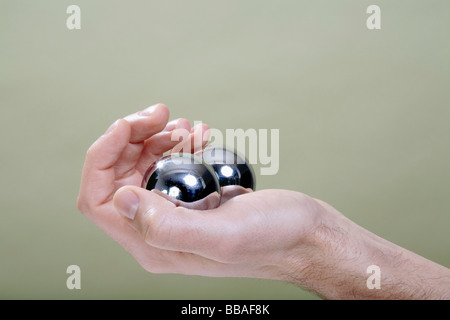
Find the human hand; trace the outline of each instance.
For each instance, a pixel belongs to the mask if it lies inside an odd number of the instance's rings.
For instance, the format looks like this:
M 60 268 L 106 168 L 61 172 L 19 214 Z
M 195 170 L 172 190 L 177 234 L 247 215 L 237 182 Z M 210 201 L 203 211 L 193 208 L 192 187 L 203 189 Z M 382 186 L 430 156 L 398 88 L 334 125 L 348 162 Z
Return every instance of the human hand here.
M 82 174 L 80 189 L 77 204 L 80 211 L 127 250 L 136 255 L 143 250 L 147 250 L 149 259 L 159 259 L 160 250 L 148 250 L 148 247 L 134 229 L 129 226 L 114 208 L 112 200 L 115 193 L 121 186 L 140 186 L 145 172 L 149 166 L 166 152 L 170 152 L 173 147 L 178 151 L 190 146 L 192 152 L 200 148 L 205 144 L 208 137 L 206 134 L 208 127 L 204 124 L 191 128 L 188 119 L 178 119 L 168 122 L 169 116 L 169 109 L 164 104 L 157 104 L 146 109 L 127 116 L 118 120 L 100 137 L 92 145 L 87 152 Z
M 179 119 L 168 123 L 169 111 L 165 105 L 156 105 L 116 121 L 88 150 L 83 170 L 78 203 L 79 210 L 132 254 L 145 269 L 154 272 L 275 278 L 271 272 L 281 272 L 276 265 L 282 255 L 289 255 L 289 249 L 304 237 L 314 224 L 323 208 L 307 196 L 301 198 L 299 193 L 283 190 L 268 190 L 253 192 L 225 186 L 220 209 L 205 211 L 177 207 L 170 201 L 141 187 L 142 178 L 149 165 L 176 146 L 180 150 L 179 141 L 172 141 L 172 135 L 180 137 L 180 132 L 190 132 L 189 136 L 184 135 L 182 140 L 188 142 L 202 141 L 202 147 L 206 142 L 207 125 L 191 129 L 187 119 Z M 125 214 L 134 208 L 146 211 L 132 220 L 121 215 L 117 211 Z M 140 205 L 129 203 L 136 194 L 142 201 Z M 304 206 L 302 213 L 297 211 Z
M 182 140 L 191 144 L 201 140 L 201 145 L 192 148 L 200 148 L 207 142 L 203 134 L 208 128 L 204 125 L 191 129 L 187 119 L 180 119 L 168 122 L 168 109 L 163 105 L 158 105 L 119 120 L 89 148 L 84 166 L 78 201 L 78 209 L 125 248 L 146 270 L 156 273 L 176 273 L 208 276 L 265 278 L 291 282 L 312 291 L 325 298 L 338 299 L 450 299 L 450 270 L 381 238 L 352 222 L 327 203 L 298 192 L 285 190 L 262 190 L 254 192 L 224 187 L 222 206 L 209 210 L 194 210 L 179 206 L 154 192 L 140 187 L 143 175 L 150 164 L 176 146 L 181 149 L 178 141 L 172 141 L 172 135 L 181 136 L 176 130 L 187 132 Z M 382 290 L 370 290 L 367 286 L 367 267 L 374 264 L 382 269 Z

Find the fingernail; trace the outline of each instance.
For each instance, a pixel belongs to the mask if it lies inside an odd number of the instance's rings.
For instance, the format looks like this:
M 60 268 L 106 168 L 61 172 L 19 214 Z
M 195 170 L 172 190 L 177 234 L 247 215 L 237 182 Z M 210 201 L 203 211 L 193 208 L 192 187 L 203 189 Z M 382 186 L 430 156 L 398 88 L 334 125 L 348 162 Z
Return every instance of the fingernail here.
M 139 199 L 135 193 L 129 190 L 124 190 L 122 191 L 121 191 L 115 196 L 114 201 L 114 205 L 117 211 L 124 216 L 132 220 L 133 220 L 136 214 L 137 210 L 139 206 Z
M 139 112 L 139 115 L 143 116 L 147 116 L 151 115 L 154 111 L 159 105 L 160 104 L 156 104 L 154 105 L 149 107 Z

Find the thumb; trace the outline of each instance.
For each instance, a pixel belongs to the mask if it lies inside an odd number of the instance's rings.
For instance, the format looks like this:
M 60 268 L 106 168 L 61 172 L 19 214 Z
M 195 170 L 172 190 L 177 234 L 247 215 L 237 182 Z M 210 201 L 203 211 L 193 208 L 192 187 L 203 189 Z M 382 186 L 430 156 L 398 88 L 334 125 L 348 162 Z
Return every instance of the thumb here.
M 173 203 L 149 190 L 134 186 L 124 186 L 117 190 L 114 195 L 113 202 L 115 209 L 131 223 L 140 219 L 142 215 L 148 215 L 156 212 L 156 210 L 161 211 L 161 210 L 168 211 L 175 209 L 176 205 Z M 136 223 L 134 223 L 135 227 Z
M 172 202 L 154 192 L 135 186 L 126 186 L 121 188 L 115 193 L 113 201 L 116 210 L 125 217 L 128 223 L 139 233 L 146 243 L 150 245 L 161 249 L 181 251 L 195 253 L 203 255 L 207 252 L 214 249 L 214 245 L 222 241 L 223 234 L 216 232 L 224 227 L 223 215 L 215 212 L 217 210 L 194 210 L 178 206 Z M 216 219 L 221 216 L 222 218 Z

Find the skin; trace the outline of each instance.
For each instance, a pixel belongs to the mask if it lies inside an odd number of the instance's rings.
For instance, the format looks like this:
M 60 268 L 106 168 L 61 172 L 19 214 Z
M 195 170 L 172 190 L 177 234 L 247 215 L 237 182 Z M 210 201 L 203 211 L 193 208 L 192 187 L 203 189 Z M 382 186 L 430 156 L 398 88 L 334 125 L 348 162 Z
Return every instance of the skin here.
M 351 221 L 327 203 L 295 191 L 275 189 L 252 192 L 248 190 L 225 190 L 222 203 L 217 209 L 195 210 L 182 207 L 153 192 L 140 187 L 145 170 L 163 154 L 191 142 L 193 152 L 205 145 L 207 138 L 203 133 L 209 128 L 205 125 L 191 128 L 188 119 L 177 119 L 169 122 L 169 110 L 164 104 L 158 104 L 118 120 L 89 148 L 85 160 L 77 205 L 80 211 L 129 252 L 145 270 L 154 273 L 171 273 L 220 277 L 246 277 L 278 280 L 293 283 L 326 299 L 450 299 L 450 269 L 426 259 L 379 237 Z M 368 289 L 367 282 L 372 273 L 367 273 L 367 267 L 377 265 L 381 270 L 380 289 Z M 181 137 L 178 141 L 171 137 Z

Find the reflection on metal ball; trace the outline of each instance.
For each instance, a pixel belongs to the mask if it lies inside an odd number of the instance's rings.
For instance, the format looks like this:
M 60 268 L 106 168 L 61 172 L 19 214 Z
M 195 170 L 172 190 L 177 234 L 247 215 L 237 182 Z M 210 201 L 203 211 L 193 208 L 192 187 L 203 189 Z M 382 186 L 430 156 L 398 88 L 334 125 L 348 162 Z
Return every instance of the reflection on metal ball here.
M 216 175 L 213 168 L 202 161 L 202 159 L 192 154 L 183 153 L 173 154 L 163 157 L 150 166 L 144 176 L 142 187 L 149 190 L 153 190 L 178 205 L 189 208 L 205 210 L 215 208 L 219 206 L 221 198 L 221 189 Z
M 245 158 L 223 147 L 215 146 L 208 146 L 195 154 L 202 158 L 204 162 L 212 166 L 219 180 L 220 187 L 235 185 L 245 188 L 255 189 L 255 175 L 252 167 Z
M 189 208 L 205 210 L 218 207 L 222 199 L 225 201 L 229 198 L 255 189 L 255 175 L 252 167 L 245 158 L 223 147 L 213 146 L 208 146 L 195 154 L 183 153 L 171 154 L 163 157 L 149 167 L 143 178 L 142 187 L 156 192 L 177 205 Z

